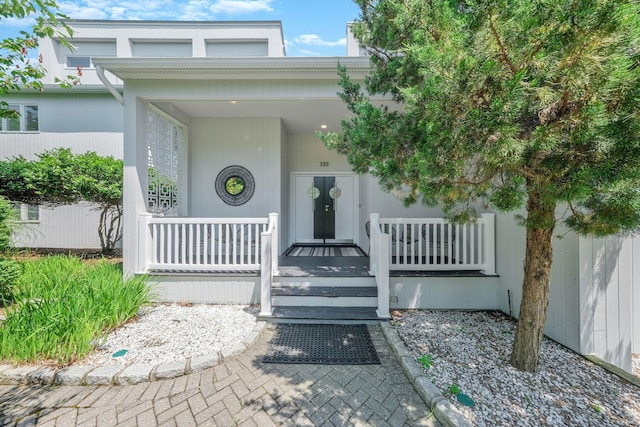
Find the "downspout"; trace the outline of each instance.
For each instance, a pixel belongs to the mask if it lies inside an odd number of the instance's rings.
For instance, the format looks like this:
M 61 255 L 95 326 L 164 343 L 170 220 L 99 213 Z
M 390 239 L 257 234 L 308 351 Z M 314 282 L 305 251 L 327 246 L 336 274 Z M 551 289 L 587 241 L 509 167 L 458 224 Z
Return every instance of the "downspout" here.
M 96 68 L 96 72 L 98 77 L 108 90 L 120 104 L 124 105 L 123 97 L 117 89 L 109 82 L 104 73 L 103 67 L 97 64 Z

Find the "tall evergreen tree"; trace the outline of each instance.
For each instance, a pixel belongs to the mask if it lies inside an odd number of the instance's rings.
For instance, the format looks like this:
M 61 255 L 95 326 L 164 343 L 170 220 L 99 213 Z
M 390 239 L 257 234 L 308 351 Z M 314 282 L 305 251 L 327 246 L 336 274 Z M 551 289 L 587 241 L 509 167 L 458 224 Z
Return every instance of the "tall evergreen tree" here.
M 640 6 L 637 1 L 595 0 L 467 0 L 355 0 L 361 9 L 361 19 L 352 26 L 356 37 L 371 55 L 372 73 L 366 82 L 366 91 L 348 78 L 348 70 L 341 68 L 342 97 L 354 116 L 342 125 L 342 133 L 321 135 L 327 146 L 346 155 L 356 172 L 373 174 L 387 190 L 404 184 L 412 190 L 405 201 L 408 205 L 420 199 L 429 206 L 439 204 L 453 221 L 461 222 L 475 219 L 474 205 L 483 204 L 501 211 L 527 212 L 520 216 L 526 232 L 523 296 L 510 363 L 519 370 L 536 371 L 548 305 L 554 229 L 560 220 L 581 235 L 599 236 L 637 231 L 640 227 Z M 399 104 L 396 110 L 376 106 L 367 98 L 375 94 L 388 94 Z

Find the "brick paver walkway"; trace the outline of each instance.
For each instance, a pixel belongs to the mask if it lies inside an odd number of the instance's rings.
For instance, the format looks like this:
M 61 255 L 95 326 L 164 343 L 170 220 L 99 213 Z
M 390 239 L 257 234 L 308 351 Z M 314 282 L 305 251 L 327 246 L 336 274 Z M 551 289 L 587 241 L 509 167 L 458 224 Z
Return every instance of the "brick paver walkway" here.
M 269 325 L 250 349 L 225 361 L 214 368 L 174 379 L 127 386 L 64 386 L 56 387 L 0 386 L 0 425 L 5 426 L 157 426 L 270 426 L 275 425 L 298 426 L 440 426 L 414 390 L 402 371 L 379 327 L 370 327 L 370 332 L 381 360 L 382 365 L 344 366 L 264 364 L 260 361 L 274 330 Z

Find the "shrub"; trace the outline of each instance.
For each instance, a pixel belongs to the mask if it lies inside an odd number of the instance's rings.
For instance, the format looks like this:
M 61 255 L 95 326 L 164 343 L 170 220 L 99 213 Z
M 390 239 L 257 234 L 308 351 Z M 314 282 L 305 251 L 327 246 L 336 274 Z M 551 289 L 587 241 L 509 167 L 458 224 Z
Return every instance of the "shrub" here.
M 6 259 L 0 259 L 0 302 L 11 299 L 13 289 L 19 278 L 21 273 L 20 264 L 12 260 Z
M 0 254 L 6 252 L 10 248 L 11 244 L 11 236 L 13 228 L 15 216 L 15 212 L 11 203 L 4 197 L 0 196 Z

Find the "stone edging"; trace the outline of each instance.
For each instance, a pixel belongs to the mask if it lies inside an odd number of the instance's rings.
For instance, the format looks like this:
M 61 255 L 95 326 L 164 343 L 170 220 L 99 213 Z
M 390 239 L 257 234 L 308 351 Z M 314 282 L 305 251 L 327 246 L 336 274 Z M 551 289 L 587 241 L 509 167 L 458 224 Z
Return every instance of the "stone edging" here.
M 381 327 L 384 335 L 391 346 L 405 374 L 408 378 L 416 391 L 427 405 L 431 408 L 437 420 L 445 426 L 452 427 L 472 427 L 473 425 L 441 392 L 424 374 L 420 366 L 411 355 L 393 327 L 387 322 L 381 322 Z
M 244 338 L 242 342 L 231 347 L 223 348 L 220 352 L 194 357 L 190 357 L 185 360 L 161 364 L 134 364 L 126 366 L 120 365 L 90 366 L 71 366 L 57 370 L 53 368 L 38 366 L 24 366 L 0 365 L 0 385 L 13 385 L 18 384 L 43 385 L 127 385 L 173 378 L 183 375 L 201 371 L 217 365 L 226 359 L 243 352 L 253 344 L 266 326 L 266 322 L 258 321 L 251 332 Z

